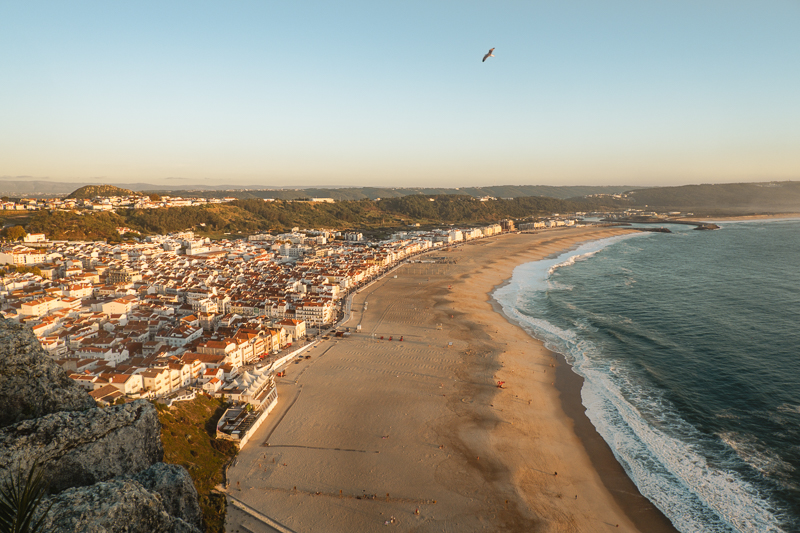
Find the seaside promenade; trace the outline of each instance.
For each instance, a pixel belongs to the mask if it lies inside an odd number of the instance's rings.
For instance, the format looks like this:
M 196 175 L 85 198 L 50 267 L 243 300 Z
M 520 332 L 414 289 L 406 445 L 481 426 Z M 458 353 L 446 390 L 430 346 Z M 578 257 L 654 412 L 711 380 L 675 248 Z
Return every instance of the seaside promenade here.
M 360 292 L 353 298 L 351 332 L 361 323 L 361 331 L 348 338 L 326 340 L 307 352 L 309 359 L 287 365 L 285 377 L 277 379 L 280 403 L 228 470 L 230 502 L 226 531 L 254 532 L 289 531 L 300 533 L 392 530 L 428 532 L 507 531 L 597 532 L 608 531 L 674 531 L 636 491 L 608 450 L 586 450 L 583 442 L 602 448 L 587 432 L 575 403 L 580 382 L 571 381 L 572 390 L 559 390 L 554 355 L 495 310 L 487 293 L 511 276 L 514 266 L 568 250 L 583 242 L 631 231 L 624 228 L 578 228 L 481 240 L 450 251 L 431 254 L 448 258 L 446 263 L 417 263 L 405 265 Z M 575 435 L 576 420 L 583 439 Z

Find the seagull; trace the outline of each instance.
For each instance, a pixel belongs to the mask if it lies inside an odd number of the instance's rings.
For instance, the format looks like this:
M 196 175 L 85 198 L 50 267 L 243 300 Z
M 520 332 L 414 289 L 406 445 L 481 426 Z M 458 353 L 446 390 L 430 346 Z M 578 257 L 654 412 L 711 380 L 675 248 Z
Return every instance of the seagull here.
M 493 52 L 495 48 L 491 48 L 487 54 L 483 57 L 482 62 L 485 62 L 487 58 L 491 57 L 495 57 L 493 53 Z

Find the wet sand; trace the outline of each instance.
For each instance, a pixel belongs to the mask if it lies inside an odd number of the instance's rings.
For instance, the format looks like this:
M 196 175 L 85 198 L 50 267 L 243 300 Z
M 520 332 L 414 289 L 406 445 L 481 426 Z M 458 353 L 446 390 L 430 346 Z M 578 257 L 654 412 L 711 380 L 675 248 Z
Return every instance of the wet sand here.
M 385 529 L 426 532 L 511 531 L 576 532 L 629 531 L 675 531 L 662 515 L 641 496 L 583 414 L 579 396 L 580 380 L 564 363 L 496 310 L 489 293 L 510 277 L 515 266 L 571 249 L 580 243 L 632 231 L 625 228 L 574 228 L 480 240 L 451 251 L 435 251 L 426 256 L 442 262 L 406 265 L 356 295 L 349 327 L 361 324 L 363 330 L 346 339 L 327 341 L 309 352 L 312 358 L 287 366 L 287 376 L 279 379 L 279 405 L 251 440 L 228 473 L 229 495 L 239 506 L 270 518 L 271 527 L 239 510 L 229 515 L 226 531 L 352 532 Z

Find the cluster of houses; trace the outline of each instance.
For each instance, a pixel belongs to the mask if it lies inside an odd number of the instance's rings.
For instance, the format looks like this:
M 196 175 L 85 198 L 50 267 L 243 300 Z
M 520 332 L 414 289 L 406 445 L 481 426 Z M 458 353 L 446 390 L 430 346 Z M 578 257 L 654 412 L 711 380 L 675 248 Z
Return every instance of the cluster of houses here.
M 522 231 L 540 230 L 559 227 L 570 226 L 574 226 L 577 222 L 573 219 L 564 219 L 554 218 L 552 219 L 529 222 L 519 224 L 519 230 Z
M 7 319 L 29 325 L 45 349 L 102 404 L 137 397 L 156 398 L 177 394 L 190 387 L 245 403 L 261 403 L 265 400 L 263 384 L 268 377 L 253 374 L 254 363 L 275 358 L 277 353 L 307 336 L 308 332 L 332 325 L 341 314 L 341 300 L 351 291 L 413 255 L 453 243 L 495 235 L 515 228 L 512 221 L 480 227 L 401 232 L 382 242 L 353 241 L 352 233 L 295 230 L 279 235 L 254 235 L 245 240 L 208 241 L 188 232 L 152 237 L 136 244 L 108 244 L 100 242 L 50 242 L 38 236 L 29 236 L 30 245 L 6 246 L 0 250 L 0 264 L 37 267 L 35 272 L 10 271 L 0 277 L 0 313 Z
M 35 199 L 27 198 L 15 200 L 10 199 L 0 203 L 0 209 L 14 211 L 49 210 L 74 210 L 113 211 L 119 208 L 153 209 L 167 207 L 194 206 L 208 204 L 219 204 L 229 202 L 237 199 L 232 197 L 216 198 L 193 197 L 189 198 L 166 196 L 162 196 L 157 200 L 152 200 L 146 195 L 132 195 L 130 196 L 115 196 L 80 199 L 72 198 L 39 198 Z
M 220 204 L 230 202 L 237 199 L 233 197 L 214 198 L 198 197 L 187 198 L 167 195 L 160 196 L 156 199 L 151 199 L 149 195 L 138 195 L 100 197 L 80 199 L 76 198 L 34 198 L 10 199 L 0 202 L 0 209 L 11 211 L 65 210 L 113 211 L 119 208 L 128 209 L 151 209 L 186 206 L 197 206 L 207 204 Z M 302 201 L 316 203 L 334 203 L 333 198 L 312 198 Z M 275 201 L 271 198 L 265 198 L 265 202 Z

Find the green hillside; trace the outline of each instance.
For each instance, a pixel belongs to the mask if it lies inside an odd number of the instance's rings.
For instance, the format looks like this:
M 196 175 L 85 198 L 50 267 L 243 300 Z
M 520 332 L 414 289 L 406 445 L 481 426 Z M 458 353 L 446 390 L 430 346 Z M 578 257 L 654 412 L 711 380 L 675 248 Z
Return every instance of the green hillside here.
M 125 189 L 110 185 L 88 185 L 79 188 L 67 196 L 67 198 L 78 199 L 89 199 L 99 197 L 127 196 L 140 195 L 140 193 L 127 189 Z
M 616 194 L 632 190 L 634 186 L 533 186 L 502 185 L 498 186 L 449 188 L 422 188 L 418 187 L 400 188 L 362 187 L 336 188 L 270 189 L 258 189 L 251 187 L 234 190 L 230 188 L 226 190 L 174 190 L 169 193 L 175 196 L 191 197 L 198 196 L 221 198 L 226 196 L 240 199 L 261 198 L 288 200 L 311 198 L 331 198 L 337 201 L 366 199 L 373 200 L 418 195 L 434 196 L 439 195 L 466 195 L 476 197 L 491 197 L 503 199 L 532 196 L 543 196 L 561 199 L 566 199 L 596 194 Z
M 712 214 L 769 213 L 800 212 L 800 181 L 780 182 L 711 184 L 643 189 L 632 191 L 628 195 L 632 207 L 644 208 L 645 207 L 656 210 L 677 210 L 687 212 L 696 212 Z
M 36 211 L 30 218 L 26 228 L 29 233 L 45 233 L 50 240 L 98 240 L 119 241 L 120 236 L 116 228 L 125 225 L 125 219 L 117 214 L 109 212 L 96 213 L 92 212 L 83 213 L 58 211 L 51 212 L 45 211 Z
M 517 219 L 568 212 L 619 208 L 623 204 L 610 198 L 566 200 L 541 197 L 527 197 L 510 200 L 496 200 L 480 201 L 472 196 L 460 195 L 441 195 L 435 196 L 413 195 L 376 201 L 364 200 L 323 203 L 278 200 L 269 202 L 258 199 L 238 200 L 223 204 L 155 209 L 120 209 L 115 212 L 92 212 L 36 211 L 25 228 L 31 233 L 45 233 L 52 240 L 100 240 L 119 241 L 121 237 L 115 228 L 126 227 L 141 234 L 165 233 L 193 228 L 198 234 L 218 237 L 227 234 L 253 233 L 263 231 L 283 231 L 296 226 L 307 228 L 378 230 L 416 223 L 425 225 L 486 223 L 508 218 Z

